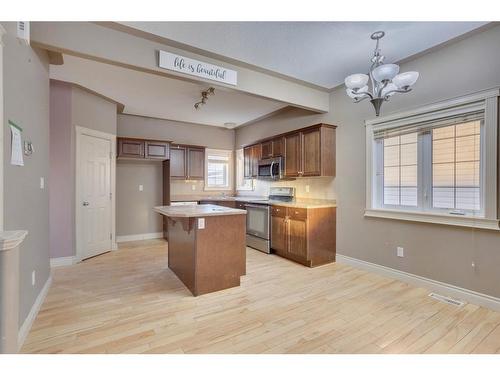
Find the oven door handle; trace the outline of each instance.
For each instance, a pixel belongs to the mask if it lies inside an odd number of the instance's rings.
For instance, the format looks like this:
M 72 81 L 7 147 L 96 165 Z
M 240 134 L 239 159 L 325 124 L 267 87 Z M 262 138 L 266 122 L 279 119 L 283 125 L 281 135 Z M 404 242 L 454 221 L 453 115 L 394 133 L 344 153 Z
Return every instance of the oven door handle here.
M 270 167 L 270 173 L 271 179 L 274 179 L 273 171 L 273 167 L 275 163 L 276 162 L 272 161 Z

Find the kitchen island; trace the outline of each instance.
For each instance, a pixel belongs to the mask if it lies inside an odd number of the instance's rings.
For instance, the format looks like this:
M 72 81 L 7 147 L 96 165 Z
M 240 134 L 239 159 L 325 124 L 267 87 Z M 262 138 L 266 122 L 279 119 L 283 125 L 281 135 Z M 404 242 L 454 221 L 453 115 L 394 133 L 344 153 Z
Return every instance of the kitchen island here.
M 245 244 L 246 220 L 246 210 L 237 209 L 207 204 L 208 205 L 185 206 L 161 206 L 153 209 L 167 218 L 168 244 L 168 266 L 195 296 L 235 287 L 240 285 L 240 277 L 246 273 L 246 248 Z

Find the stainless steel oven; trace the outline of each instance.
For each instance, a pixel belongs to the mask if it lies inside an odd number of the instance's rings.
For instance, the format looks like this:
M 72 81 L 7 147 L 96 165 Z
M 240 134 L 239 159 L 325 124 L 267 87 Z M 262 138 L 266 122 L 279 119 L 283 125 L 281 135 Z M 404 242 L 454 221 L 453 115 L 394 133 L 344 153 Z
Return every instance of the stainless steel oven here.
M 270 254 L 270 207 L 266 204 L 257 204 L 249 203 L 244 205 L 247 211 L 246 224 L 246 244 L 251 247 Z
M 282 157 L 275 158 L 267 159 L 259 161 L 258 168 L 258 179 L 270 179 L 277 180 L 283 178 L 284 174 L 284 165 Z

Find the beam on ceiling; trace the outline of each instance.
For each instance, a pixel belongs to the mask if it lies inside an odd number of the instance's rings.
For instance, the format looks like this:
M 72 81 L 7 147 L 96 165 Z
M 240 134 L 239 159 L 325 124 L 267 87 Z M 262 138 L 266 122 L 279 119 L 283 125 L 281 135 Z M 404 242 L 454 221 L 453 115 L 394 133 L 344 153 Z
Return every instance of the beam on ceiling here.
M 298 107 L 321 113 L 329 112 L 329 92 L 313 88 L 275 76 L 228 63 L 139 37 L 103 26 L 87 22 L 31 22 L 31 44 L 47 50 L 77 56 L 137 70 L 192 82 L 203 82 L 223 89 L 234 90 L 261 97 L 282 102 L 292 106 Z M 163 50 L 224 67 L 238 71 L 238 85 L 235 87 L 163 69 L 158 67 L 158 50 Z

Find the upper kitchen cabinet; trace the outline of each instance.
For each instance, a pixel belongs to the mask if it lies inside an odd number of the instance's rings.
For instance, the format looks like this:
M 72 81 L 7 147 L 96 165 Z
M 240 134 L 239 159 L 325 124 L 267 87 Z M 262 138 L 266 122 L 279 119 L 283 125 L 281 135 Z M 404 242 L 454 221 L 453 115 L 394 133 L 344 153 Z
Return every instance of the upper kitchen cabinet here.
M 279 137 L 272 140 L 273 151 L 272 156 L 272 157 L 276 157 L 283 156 L 284 148 L 284 137 Z
M 149 140 L 145 142 L 145 157 L 151 159 L 159 159 L 164 160 L 169 159 L 169 151 L 170 145 L 168 142 L 154 141 Z
M 172 179 L 195 180 L 200 180 L 204 179 L 204 175 L 205 149 L 201 147 L 184 145 L 172 145 L 170 152 L 170 176 Z
M 125 159 L 133 158 L 134 159 L 145 159 L 168 160 L 170 156 L 169 154 L 170 142 L 157 140 L 151 140 L 128 138 L 123 138 L 119 137 L 117 140 L 117 154 L 118 158 Z
M 261 160 L 261 156 L 262 150 L 261 143 L 244 148 L 244 178 L 253 178 L 257 177 L 258 173 L 258 168 L 259 160 Z
M 311 176 L 335 176 L 335 126 L 323 124 L 319 124 L 285 135 L 285 177 Z
M 335 156 L 336 152 L 335 137 L 335 132 L 336 126 L 325 124 L 318 124 L 293 131 L 263 140 L 256 144 L 244 148 L 244 178 L 257 177 L 259 160 L 268 159 L 278 157 L 283 157 L 284 163 L 284 176 L 289 178 L 318 176 L 335 177 Z
M 279 137 L 277 138 L 268 140 L 261 143 L 261 159 L 267 159 L 282 156 L 283 154 L 283 137 Z
M 284 160 L 285 166 L 285 177 L 297 177 L 301 175 L 302 167 L 302 163 L 301 132 L 294 133 L 288 134 L 284 137 L 284 151 L 285 156 Z
M 187 175 L 186 174 L 187 169 L 186 156 L 186 148 L 182 146 L 178 145 L 172 145 L 170 151 L 170 175 L 171 179 L 186 179 Z
M 204 175 L 205 149 L 201 148 L 187 147 L 187 178 L 192 180 L 193 179 L 204 179 Z
M 258 172 L 259 162 L 261 159 L 261 144 L 257 144 L 253 146 L 252 147 L 252 164 L 251 162 L 252 169 L 251 167 L 252 173 L 252 177 L 256 177 L 258 176 Z
M 144 158 L 145 156 L 144 150 L 145 142 L 146 141 L 138 139 L 122 138 L 118 138 L 117 144 L 118 150 L 118 157 L 129 158 Z
M 264 159 L 272 158 L 273 156 L 273 144 L 272 140 L 270 140 L 261 143 L 261 158 Z

